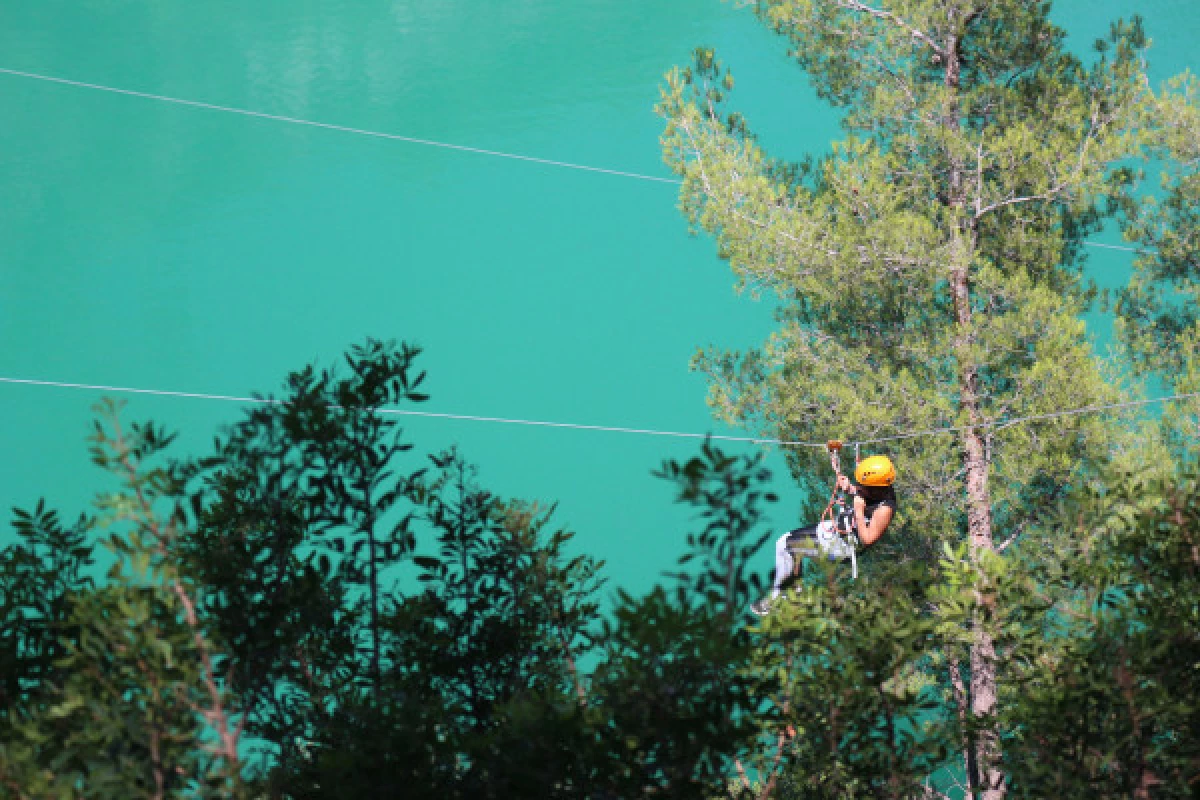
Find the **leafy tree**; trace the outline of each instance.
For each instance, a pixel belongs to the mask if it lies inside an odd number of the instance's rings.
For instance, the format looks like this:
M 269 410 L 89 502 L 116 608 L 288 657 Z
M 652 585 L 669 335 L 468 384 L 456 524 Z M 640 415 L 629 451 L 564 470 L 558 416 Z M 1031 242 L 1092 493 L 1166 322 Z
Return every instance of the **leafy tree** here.
M 763 639 L 755 654 L 754 666 L 770 689 L 771 705 L 756 720 L 761 745 L 754 771 L 763 777 L 754 796 L 792 798 L 925 797 L 929 778 L 945 761 L 949 743 L 946 731 L 929 720 L 941 703 L 923 669 L 930 658 L 927 648 L 934 633 L 934 621 L 919 612 L 927 597 L 925 575 L 911 564 L 869 576 L 865 592 L 850 583 L 839 567 L 819 564 L 810 567 L 811 574 L 762 624 Z
M 744 625 L 747 605 L 763 591 L 759 575 L 751 574 L 749 558 L 766 541 L 765 504 L 777 500 L 769 490 L 770 474 L 761 464 L 761 455 L 736 457 L 706 443 L 700 454 L 684 463 L 667 460 L 655 474 L 675 484 L 678 500 L 694 508 L 702 528 L 688 534 L 674 585 L 659 586 L 641 598 L 620 591 L 612 619 L 605 621 L 601 640 L 602 656 L 592 675 L 592 696 L 602 724 L 599 728 L 608 798 L 653 795 L 706 798 L 719 789 L 749 747 L 755 729 L 754 714 L 758 706 L 759 677 L 749 669 L 756 642 Z
M 516 501 L 503 501 L 477 485 L 470 469 L 454 451 L 432 458 L 433 471 L 411 468 L 396 479 L 379 519 L 404 519 L 405 547 L 374 552 L 384 574 L 411 557 L 422 588 L 414 593 L 404 579 L 379 588 L 379 681 L 366 680 L 375 652 L 351 646 L 371 618 L 355 600 L 337 559 L 351 547 L 338 548 L 324 523 L 351 502 L 354 483 L 338 480 L 338 461 L 304 456 L 314 441 L 336 453 L 337 425 L 355 424 L 349 416 L 311 430 L 316 410 L 294 411 L 299 403 L 327 403 L 332 392 L 310 393 L 293 377 L 288 398 L 254 410 L 220 442 L 215 456 L 180 473 L 195 490 L 196 535 L 182 545 L 191 577 L 206 585 L 204 608 L 230 652 L 223 666 L 247 706 L 247 732 L 266 741 L 272 758 L 261 787 L 271 796 L 338 797 L 393 790 L 434 796 L 510 796 L 534 793 L 555 796 L 629 797 L 653 791 L 700 797 L 725 780 L 734 754 L 754 729 L 748 663 L 751 639 L 741 625 L 746 604 L 762 590 L 758 578 L 747 573 L 747 557 L 761 546 L 766 473 L 756 459 L 736 459 L 710 448 L 686 465 L 667 463 L 660 474 L 678 484 L 681 498 L 701 511 L 705 530 L 689 538 L 684 563 L 703 567 L 680 576 L 676 590 L 619 599 L 611 622 L 602 625 L 596 598 L 599 563 L 565 553 L 571 534 L 550 529 L 550 511 Z M 400 441 L 392 420 L 386 420 L 372 435 L 390 442 Z M 388 357 L 387 348 L 364 355 L 359 372 Z M 403 450 L 395 450 L 385 469 L 401 470 Z M 329 386 L 344 379 L 328 371 Z
M 408 489 L 413 476 L 402 471 L 401 457 L 411 449 L 395 420 L 383 411 L 386 406 L 426 399 L 417 389 L 425 376 L 413 370 L 416 348 L 370 340 L 346 353 L 347 374 L 309 367 L 289 375 L 285 399 L 261 403 L 217 440 L 214 455 L 176 468 L 176 479 L 190 495 L 196 533 L 181 544 L 181 557 L 194 579 L 209 588 L 202 602 L 229 654 L 221 666 L 248 707 L 247 733 L 267 743 L 267 757 L 288 763 L 300 757 L 322 708 L 346 692 L 382 685 L 384 644 L 381 627 L 394 569 L 409 557 L 414 545 Z
M 189 490 L 196 533 L 180 545 L 189 576 L 206 587 L 203 605 L 228 653 L 220 665 L 247 708 L 246 730 L 265 750 L 263 789 L 274 796 L 338 796 L 376 792 L 387 786 L 448 796 L 469 793 L 495 795 L 543 783 L 553 773 L 569 783 L 580 769 L 567 764 L 590 750 L 566 745 L 581 736 L 585 683 L 578 661 L 590 646 L 587 629 L 595 623 L 599 565 L 586 557 L 566 557 L 569 532 L 549 532 L 550 511 L 499 498 L 478 487 L 463 460 L 453 452 L 434 457 L 432 474 L 419 462 L 405 464 L 409 446 L 386 406 L 420 399 L 414 348 L 370 341 L 347 354 L 348 374 L 310 368 L 289 376 L 287 396 L 255 408 L 220 438 L 213 456 L 179 468 L 176 479 Z M 438 554 L 415 558 L 418 533 L 438 546 Z M 423 589 L 412 593 L 411 566 L 419 567 Z
M 434 458 L 437 473 L 416 490 L 439 552 L 416 557 L 423 589 L 417 593 L 389 592 L 381 620 L 384 672 L 379 692 L 342 693 L 313 735 L 314 757 L 279 768 L 270 778 L 280 793 L 290 796 L 349 797 L 371 792 L 444 797 L 575 796 L 587 782 L 586 760 L 592 748 L 584 723 L 586 692 L 575 657 L 586 648 L 596 612 L 597 562 L 582 556 L 567 558 L 563 550 L 572 535 L 562 530 L 547 533 L 550 512 L 519 502 L 505 502 L 478 487 L 461 457 L 452 452 Z
M 699 559 L 692 567 L 696 572 L 682 571 L 675 575 L 696 600 L 720 613 L 730 626 L 741 620 L 748 600 L 756 598 L 764 590 L 760 575 L 748 571 L 751 560 L 769 539 L 771 533 L 761 528 L 767 517 L 763 504 L 778 502 L 778 496 L 770 489 L 771 473 L 762 463 L 762 455 L 730 456 L 706 441 L 699 455 L 682 464 L 668 459 L 655 474 L 677 486 L 676 501 L 690 505 L 705 524 L 701 532 L 686 535 L 686 549 L 679 562 L 682 568 Z
M 1080 316 L 1096 293 L 1082 278 L 1083 242 L 1115 209 L 1133 179 L 1128 164 L 1148 142 L 1142 122 L 1158 113 L 1141 71 L 1146 40 L 1140 21 L 1115 24 L 1088 65 L 1065 50 L 1064 32 L 1049 20 L 1049 3 L 1014 0 L 908 0 L 875 4 L 853 0 L 761 0 L 751 5 L 761 21 L 786 39 L 820 96 L 842 111 L 846 137 L 821 158 L 792 163 L 765 154 L 744 116 L 728 108 L 734 81 L 710 50 L 698 50 L 693 67 L 671 72 L 658 109 L 668 122 L 663 138 L 666 160 L 683 177 L 682 206 L 692 225 L 711 233 L 743 286 L 778 294 L 780 329 L 761 350 L 743 354 L 706 351 L 695 363 L 711 377 L 711 402 L 722 416 L 788 440 L 870 440 L 947 427 L 953 434 L 909 439 L 895 445 L 904 509 L 896 531 L 880 549 L 886 558 L 918 557 L 934 568 L 945 544 L 963 543 L 972 578 L 960 572 L 933 614 L 970 608 L 964 635 L 942 635 L 928 663 L 955 704 L 941 713 L 948 726 L 963 722 L 967 792 L 995 799 L 1006 793 L 999 708 L 1010 651 L 1021 640 L 1003 627 L 1025 614 L 995 607 L 1000 595 L 983 589 L 1007 571 L 999 554 L 1029 529 L 1071 482 L 1108 457 L 1116 433 L 1097 416 L 1058 416 L 1007 427 L 1006 421 L 1117 398 L 1092 351 Z M 788 453 L 795 477 L 811 489 L 819 454 L 799 448 Z
M 1200 706 L 1196 703 L 1200 654 L 1200 477 L 1194 463 L 1180 471 L 1144 469 L 1136 473 L 1109 473 L 1104 482 L 1076 490 L 1061 504 L 1052 535 L 1088 543 L 1087 551 L 1062 574 L 1039 574 L 1041 584 L 1057 582 L 1078 601 L 1057 616 L 1057 634 L 1045 638 L 1023 663 L 1020 694 L 1007 712 L 1015 736 L 1005 751 L 1016 794 L 1027 797 L 1100 798 L 1194 798 L 1200 774 Z
M 205 590 L 200 602 L 224 648 L 217 667 L 244 704 L 250 747 L 269 759 L 289 760 L 300 757 L 313 725 L 314 711 L 346 686 L 361 680 L 356 632 L 362 630 L 362 609 L 347 600 L 347 583 L 320 559 L 298 505 L 290 504 L 279 488 L 287 473 L 269 471 L 265 463 L 255 472 L 245 464 L 227 464 L 238 473 L 216 476 L 211 503 L 201 508 L 191 535 L 179 543 L 180 557 L 189 573 Z
M 58 654 L 51 668 L 27 672 L 26 707 L 9 715 L 0 756 L 0 782 L 21 797 L 153 798 L 238 797 L 242 793 L 239 709 L 214 668 L 216 652 L 197 607 L 197 588 L 180 572 L 175 545 L 182 532 L 182 517 L 175 508 L 162 515 L 157 506 L 172 503 L 172 482 L 165 468 L 147 465 L 172 439 L 152 425 L 121 426 L 116 405 L 106 404 L 91 441 L 93 460 L 120 478 L 121 490 L 98 499 L 104 524 L 123 527 L 104 542 L 114 557 L 108 583 L 96 589 L 80 571 L 91 555 L 80 530 L 63 532 L 49 513 L 18 517 L 18 528 L 33 542 L 44 536 L 69 583 L 47 585 L 49 613 L 43 620 L 57 637 L 53 647 L 41 646 L 27 635 L 18 655 L 33 665 L 50 651 Z
M 58 684 L 63 674 L 60 662 L 67 654 L 66 643 L 78 638 L 78 634 L 70 630 L 73 597 L 92 589 L 93 548 L 89 538 L 93 522 L 82 515 L 74 525 L 64 526 L 57 513 L 40 501 L 32 512 L 14 509 L 13 530 L 18 540 L 0 552 L 0 716 L 6 728 L 44 707 L 46 687 Z

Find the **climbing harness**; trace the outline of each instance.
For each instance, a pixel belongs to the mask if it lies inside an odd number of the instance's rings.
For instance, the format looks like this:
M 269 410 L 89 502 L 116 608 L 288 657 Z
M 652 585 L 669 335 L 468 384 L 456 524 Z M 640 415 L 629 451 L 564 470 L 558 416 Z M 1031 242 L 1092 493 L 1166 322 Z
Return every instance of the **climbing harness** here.
M 831 459 L 831 464 L 835 474 L 834 486 L 829 501 L 818 522 L 812 529 L 812 537 L 815 541 L 816 549 L 809 547 L 805 541 L 808 537 L 798 537 L 794 544 L 789 541 L 789 548 L 794 555 L 801 558 L 818 556 L 833 560 L 850 560 L 853 580 L 857 578 L 857 561 L 856 557 L 857 535 L 854 530 L 853 511 L 848 511 L 844 492 L 838 487 L 842 474 L 840 466 L 840 452 L 844 444 L 836 439 L 826 443 Z M 858 464 L 858 446 L 855 445 L 855 459 Z
M 840 452 L 843 446 L 841 441 L 833 440 L 827 443 L 835 478 L 831 499 L 821 517 L 822 522 L 828 521 L 830 525 L 824 526 L 818 525 L 818 532 L 824 527 L 828 532 L 828 544 L 822 548 L 830 559 L 847 559 L 851 562 L 852 580 L 857 578 L 857 561 L 856 557 L 857 535 L 854 529 L 854 518 L 852 510 L 848 511 L 845 495 L 839 486 L 842 475 L 840 464 Z M 859 463 L 859 445 L 855 443 L 855 464 Z

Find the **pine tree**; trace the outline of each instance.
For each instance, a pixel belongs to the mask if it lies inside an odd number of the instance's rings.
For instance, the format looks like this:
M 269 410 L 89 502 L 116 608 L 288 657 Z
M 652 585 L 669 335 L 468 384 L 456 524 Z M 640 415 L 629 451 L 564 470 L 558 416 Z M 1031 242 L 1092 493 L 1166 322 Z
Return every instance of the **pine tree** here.
M 1141 69 L 1146 41 L 1140 21 L 1114 24 L 1089 65 L 1065 50 L 1065 33 L 1049 19 L 1050 3 L 1019 0 L 759 0 L 752 8 L 762 22 L 786 38 L 820 96 L 842 111 L 846 137 L 827 154 L 797 164 L 770 157 L 759 145 L 744 117 L 728 108 L 733 79 L 710 50 L 698 50 L 693 66 L 670 73 L 658 110 L 668 120 L 663 139 L 666 160 L 683 179 L 682 207 L 692 225 L 711 234 L 744 288 L 774 292 L 781 299 L 780 328 L 761 350 L 746 353 L 704 352 L 695 363 L 711 377 L 711 401 L 720 416 L 782 438 L 873 440 L 945 427 L 953 432 L 884 443 L 899 466 L 902 515 L 880 556 L 933 560 L 962 542 L 967 576 L 956 576 L 934 613 L 962 621 L 964 633 L 941 639 L 940 658 L 963 720 L 961 744 L 969 793 L 997 799 L 1007 792 L 997 715 L 1003 680 L 1005 611 L 994 588 L 1004 568 L 998 558 L 1072 480 L 1106 457 L 1115 432 L 1096 416 L 1057 417 L 1009 427 L 1006 421 L 1115 399 L 1117 390 L 1093 354 L 1081 316 L 1096 294 L 1083 277 L 1084 239 L 1098 229 L 1132 179 L 1127 163 L 1146 144 L 1141 123 L 1156 112 Z M 823 479 L 818 451 L 798 449 L 787 454 L 797 481 L 812 489 Z
M 1188 74 L 1168 83 L 1158 96 L 1144 126 L 1151 134 L 1146 153 L 1164 167 L 1160 180 L 1150 198 L 1140 198 L 1131 192 L 1124 200 L 1126 236 L 1140 247 L 1132 281 L 1118 296 L 1117 331 L 1139 375 L 1158 378 L 1177 393 L 1193 395 L 1200 391 L 1200 178 L 1200 81 Z M 1167 444 L 1176 456 L 1195 455 L 1194 443 L 1200 438 L 1200 399 L 1192 397 L 1189 402 L 1171 404 L 1166 410 L 1163 429 Z

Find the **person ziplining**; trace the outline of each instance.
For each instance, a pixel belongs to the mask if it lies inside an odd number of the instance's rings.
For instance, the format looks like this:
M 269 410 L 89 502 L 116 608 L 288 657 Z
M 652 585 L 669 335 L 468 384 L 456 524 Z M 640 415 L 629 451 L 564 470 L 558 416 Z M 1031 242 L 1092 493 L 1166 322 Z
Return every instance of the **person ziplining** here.
M 827 444 L 836 478 L 833 494 L 818 523 L 791 530 L 781 535 L 775 542 L 775 566 L 771 594 L 751 604 L 751 611 L 760 617 L 768 614 L 774 601 L 782 595 L 784 585 L 798 576 L 805 558 L 827 558 L 831 560 L 850 559 L 855 577 L 857 573 L 855 550 L 857 546 L 869 547 L 879 540 L 887 530 L 898 507 L 894 484 L 896 476 L 895 468 L 889 457 L 881 455 L 871 456 L 856 464 L 854 482 L 841 472 L 839 458 L 841 442 L 832 441 Z M 852 509 L 845 508 L 844 493 L 852 495 Z

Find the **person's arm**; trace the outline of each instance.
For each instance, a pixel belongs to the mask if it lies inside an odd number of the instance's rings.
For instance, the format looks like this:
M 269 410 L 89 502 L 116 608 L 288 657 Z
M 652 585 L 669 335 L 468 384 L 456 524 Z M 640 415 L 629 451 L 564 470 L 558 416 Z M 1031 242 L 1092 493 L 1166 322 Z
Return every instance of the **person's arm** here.
M 870 546 L 880 539 L 889 525 L 894 513 L 894 508 L 885 505 L 878 507 L 875 511 L 869 524 L 865 520 L 865 500 L 857 494 L 854 498 L 854 509 L 859 539 L 864 546 Z

